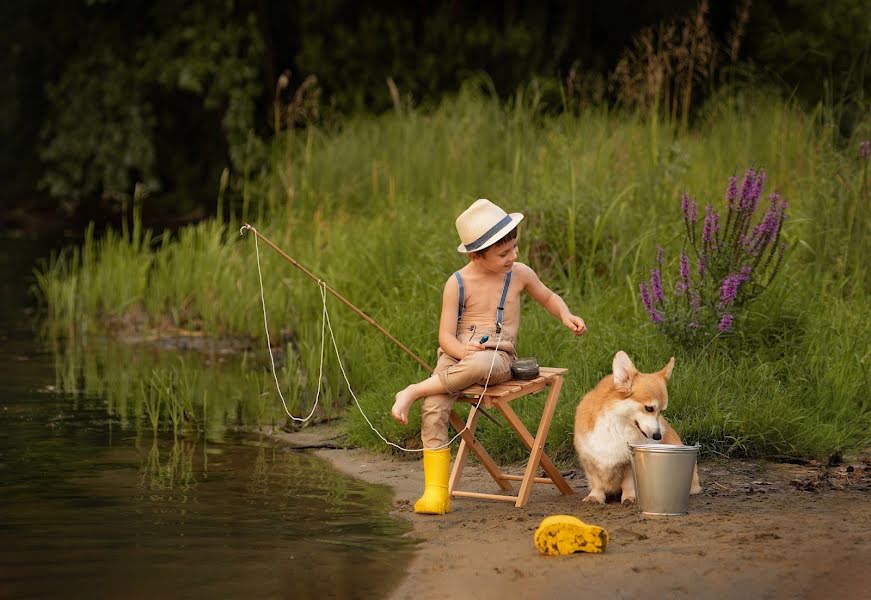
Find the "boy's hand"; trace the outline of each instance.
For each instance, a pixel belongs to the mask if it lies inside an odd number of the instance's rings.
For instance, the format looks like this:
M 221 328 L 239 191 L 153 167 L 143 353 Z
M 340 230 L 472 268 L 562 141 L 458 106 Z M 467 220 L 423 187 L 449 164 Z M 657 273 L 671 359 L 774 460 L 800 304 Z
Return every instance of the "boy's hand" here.
M 471 340 L 465 344 L 463 351 L 463 358 L 464 358 L 475 352 L 480 351 L 485 349 L 485 346 L 482 344 L 473 340 Z
M 575 336 L 579 336 L 583 335 L 586 331 L 586 326 L 582 318 L 574 315 L 569 315 L 563 318 L 563 324 L 573 332 Z

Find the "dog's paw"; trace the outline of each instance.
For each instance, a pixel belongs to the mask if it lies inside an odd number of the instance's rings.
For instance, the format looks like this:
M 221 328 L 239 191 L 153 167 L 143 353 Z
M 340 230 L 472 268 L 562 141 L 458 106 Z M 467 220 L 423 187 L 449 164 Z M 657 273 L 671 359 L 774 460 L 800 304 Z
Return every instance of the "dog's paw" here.
M 702 491 L 702 487 L 698 484 L 696 484 L 690 487 L 690 494 L 693 495 L 700 494 Z
M 583 500 L 583 502 L 605 504 L 605 495 L 600 492 L 592 492 L 586 496 Z
M 636 502 L 636 497 L 634 496 L 625 496 L 625 495 L 621 498 L 621 502 L 623 506 L 630 506 L 635 504 Z

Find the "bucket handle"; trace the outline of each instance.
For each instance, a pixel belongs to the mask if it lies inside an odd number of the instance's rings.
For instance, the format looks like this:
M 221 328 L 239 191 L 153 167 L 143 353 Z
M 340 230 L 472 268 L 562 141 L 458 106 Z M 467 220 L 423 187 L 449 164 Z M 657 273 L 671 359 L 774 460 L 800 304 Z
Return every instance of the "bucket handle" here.
M 627 441 L 626 443 L 629 448 L 630 453 L 634 454 L 634 451 L 638 448 L 642 446 L 653 445 L 651 444 L 633 444 Z M 697 441 L 693 446 L 689 446 L 683 445 L 687 447 L 697 448 L 701 449 L 701 444 Z

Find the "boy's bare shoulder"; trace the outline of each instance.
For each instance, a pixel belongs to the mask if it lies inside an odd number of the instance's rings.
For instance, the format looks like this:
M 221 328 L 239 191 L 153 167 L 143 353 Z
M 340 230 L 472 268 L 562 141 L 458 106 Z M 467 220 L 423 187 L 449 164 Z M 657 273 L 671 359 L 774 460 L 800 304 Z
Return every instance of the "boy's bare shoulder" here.
M 515 262 L 512 269 L 513 277 L 516 277 L 523 281 L 528 281 L 537 280 L 538 276 L 532 268 L 523 263 Z
M 446 290 L 458 290 L 458 285 L 455 274 L 451 273 L 444 282 L 443 289 Z

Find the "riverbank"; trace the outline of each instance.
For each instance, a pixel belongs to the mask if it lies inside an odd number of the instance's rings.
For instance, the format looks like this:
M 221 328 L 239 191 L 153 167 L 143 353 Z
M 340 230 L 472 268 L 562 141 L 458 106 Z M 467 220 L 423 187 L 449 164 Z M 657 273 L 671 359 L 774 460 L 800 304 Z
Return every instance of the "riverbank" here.
M 536 486 L 526 507 L 519 509 L 510 504 L 454 498 L 451 513 L 443 516 L 416 516 L 411 507 L 423 488 L 420 462 L 342 446 L 340 430 L 337 426 L 320 426 L 293 433 L 277 433 L 273 436 L 295 447 L 306 447 L 338 469 L 371 483 L 391 486 L 395 495 L 392 513 L 413 523 L 411 535 L 421 541 L 406 576 L 391 598 L 401 599 L 439 596 L 457 598 L 553 598 L 592 594 L 600 597 L 639 598 L 655 595 L 668 598 L 861 598 L 871 586 L 871 472 L 871 454 L 866 453 L 834 467 L 814 462 L 802 465 L 740 460 L 705 460 L 698 465 L 703 493 L 690 499 L 690 515 L 683 517 L 646 517 L 617 503 L 594 507 L 581 502 L 588 488 L 581 469 L 571 469 L 569 483 L 576 494 L 561 497 L 551 486 Z M 567 513 L 607 529 L 611 537 L 606 553 L 599 555 L 579 554 L 562 557 L 541 557 L 533 545 L 533 533 L 544 516 Z M 488 474 L 476 464 L 468 464 L 463 479 L 469 489 L 494 490 Z M 521 474 L 521 465 L 506 470 Z
M 153 202 L 140 198 L 112 217 L 113 227 L 72 227 L 81 243 L 45 262 L 36 273 L 36 292 L 51 334 L 92 340 L 135 326 L 134 336 L 150 339 L 177 331 L 214 338 L 241 338 L 254 350 L 242 360 L 267 361 L 266 338 L 286 355 L 277 375 L 289 407 L 302 411 L 317 397 L 326 418 L 345 414 L 351 399 L 348 384 L 380 433 L 402 443 L 419 439 L 418 418 L 404 428 L 389 417 L 395 393 L 426 373 L 389 340 L 302 273 L 241 224 L 246 223 L 369 316 L 425 363 L 434 362 L 444 280 L 467 260 L 456 252 L 455 218 L 481 195 L 526 216 L 521 227 L 520 258 L 586 322 L 589 334 L 574 339 L 541 306 L 525 305 L 519 350 L 546 365 L 570 368 L 560 397 L 579 399 L 610 370 L 616 351 L 625 350 L 640 369 L 651 373 L 676 357 L 668 418 L 686 440 L 727 456 L 824 458 L 871 446 L 871 413 L 867 405 L 868 356 L 861 341 L 871 336 L 871 278 L 860 257 L 871 254 L 871 212 L 867 211 L 867 162 L 857 155 L 859 139 L 833 144 L 831 128 L 793 102 L 754 88 L 753 93 L 712 98 L 690 130 L 612 109 L 557 114 L 524 103 L 508 106 L 471 89 L 428 109 L 351 118 L 339 129 L 306 126 L 304 134 L 277 140 L 265 176 L 242 181 L 243 198 L 229 190 L 215 201 L 217 217 L 176 229 L 148 225 Z M 765 221 L 771 193 L 789 203 L 788 218 L 777 234 L 786 247 L 782 264 L 759 255 L 743 267 L 752 273 L 726 312 L 720 289 L 740 274 L 701 269 L 686 232 L 684 193 L 694 202 L 699 239 L 704 238 L 702 214 L 729 223 L 725 194 L 733 178 L 739 187 L 749 167 L 766 173 L 765 189 L 755 189 L 741 222 L 750 236 Z M 553 456 L 569 461 L 575 403 L 560 402 L 552 423 Z M 478 434 L 497 459 L 518 460 L 512 431 L 482 423 Z M 232 390 L 280 410 L 281 402 L 267 372 Z M 666 322 L 685 325 L 667 338 L 649 318 L 639 286 L 652 286 L 651 271 L 657 272 L 657 306 Z M 347 413 L 346 426 L 353 444 L 378 451 L 382 443 L 362 417 Z M 515 409 L 528 421 L 541 411 L 534 400 Z M 690 318 L 697 297 L 683 291 L 690 283 L 708 317 Z M 779 275 L 772 281 L 762 270 L 779 263 Z M 724 244 L 746 259 L 732 234 Z M 680 272 L 687 251 L 693 278 Z

